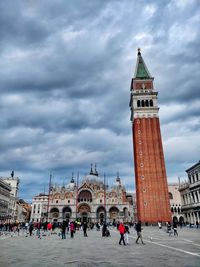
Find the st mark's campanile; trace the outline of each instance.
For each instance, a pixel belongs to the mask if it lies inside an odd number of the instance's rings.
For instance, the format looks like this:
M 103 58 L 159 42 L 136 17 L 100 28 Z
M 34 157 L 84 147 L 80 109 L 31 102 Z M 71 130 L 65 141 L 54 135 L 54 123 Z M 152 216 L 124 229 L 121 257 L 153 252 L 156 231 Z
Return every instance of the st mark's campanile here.
M 171 220 L 171 216 L 166 173 L 160 126 L 158 111 L 159 113 L 159 108 L 157 104 L 157 98 L 158 92 L 154 91 L 153 82 L 154 78 L 150 74 L 141 55 L 140 49 L 138 49 L 138 55 L 134 77 L 131 83 L 131 90 L 130 103 L 132 127 L 135 174 L 136 195 L 137 207 L 137 218 L 143 222 L 156 223 L 159 221 L 166 222 Z

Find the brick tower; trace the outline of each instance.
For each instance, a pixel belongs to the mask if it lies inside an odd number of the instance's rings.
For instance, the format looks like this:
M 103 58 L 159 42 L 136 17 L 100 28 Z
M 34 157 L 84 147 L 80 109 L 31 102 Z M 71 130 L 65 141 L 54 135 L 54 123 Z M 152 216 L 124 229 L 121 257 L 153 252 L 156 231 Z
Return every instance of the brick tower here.
M 130 103 L 132 127 L 133 139 L 134 160 L 135 172 L 137 210 L 138 220 L 145 222 L 152 223 L 171 221 L 171 216 L 166 173 L 162 142 L 160 127 L 159 117 L 158 113 L 159 109 L 157 105 L 157 97 L 158 93 L 154 91 L 153 84 L 154 79 L 150 74 L 141 55 L 140 49 L 138 49 L 138 55 L 135 73 L 135 75 L 131 83 L 131 94 Z

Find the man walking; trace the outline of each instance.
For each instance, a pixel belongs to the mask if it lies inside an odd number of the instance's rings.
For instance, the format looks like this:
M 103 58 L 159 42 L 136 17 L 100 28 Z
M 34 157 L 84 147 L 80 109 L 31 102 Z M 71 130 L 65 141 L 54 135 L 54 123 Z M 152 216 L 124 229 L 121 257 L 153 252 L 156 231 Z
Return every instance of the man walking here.
M 177 227 L 177 222 L 175 220 L 173 223 L 174 236 L 178 236 Z
M 82 228 L 83 228 L 84 236 L 85 237 L 89 236 L 87 234 L 87 230 L 88 226 L 86 222 L 84 222 Z
M 146 244 L 143 242 L 141 231 L 142 233 L 141 222 L 142 221 L 138 221 L 135 227 L 135 229 L 137 233 L 136 245 L 137 243 L 138 245 L 138 240 L 141 239 L 142 244 Z
M 29 229 L 29 233 L 31 237 L 32 236 L 33 228 L 34 228 L 32 223 L 30 223 Z
M 62 239 L 66 239 L 66 231 L 67 223 L 64 219 L 61 227 L 61 229 Z

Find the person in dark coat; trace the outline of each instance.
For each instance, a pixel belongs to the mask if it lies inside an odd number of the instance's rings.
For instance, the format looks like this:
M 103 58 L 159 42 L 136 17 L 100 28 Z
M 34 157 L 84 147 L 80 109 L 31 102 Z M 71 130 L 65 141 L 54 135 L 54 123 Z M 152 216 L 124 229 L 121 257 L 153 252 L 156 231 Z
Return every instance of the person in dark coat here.
M 142 244 L 146 244 L 143 242 L 142 235 L 141 231 L 142 233 L 141 221 L 138 221 L 135 226 L 135 231 L 136 229 L 137 235 L 136 244 L 138 244 L 138 240 L 141 239 Z
M 29 227 L 29 232 L 30 236 L 32 236 L 33 226 L 32 222 Z
M 106 223 L 104 223 L 102 229 L 102 237 L 106 236 L 106 233 L 107 227 Z
M 61 227 L 61 231 L 62 239 L 66 239 L 66 234 L 67 222 L 64 220 Z
M 84 222 L 82 228 L 83 226 L 84 237 L 87 237 L 87 229 L 88 227 L 86 222 Z

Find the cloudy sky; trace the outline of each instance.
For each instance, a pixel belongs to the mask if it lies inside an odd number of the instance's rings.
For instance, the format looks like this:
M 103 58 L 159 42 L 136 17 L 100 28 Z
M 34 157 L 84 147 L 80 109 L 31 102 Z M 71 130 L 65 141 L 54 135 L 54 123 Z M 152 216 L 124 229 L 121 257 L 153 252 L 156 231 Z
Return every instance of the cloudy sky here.
M 109 183 L 112 184 L 118 171 L 123 182 L 129 190 L 134 190 L 134 179 L 132 142 L 129 104 L 130 84 L 135 68 L 138 47 L 142 48 L 142 55 L 151 74 L 155 79 L 154 85 L 159 94 L 160 118 L 168 181 L 177 181 L 177 177 L 186 178 L 185 170 L 200 160 L 200 88 L 199 84 L 200 64 L 200 5 L 198 0 L 145 1 L 141 0 L 134 1 L 100 0 L 14 1 L 0 1 L 0 91 L 1 95 L 0 108 L 0 176 L 8 177 L 13 169 L 21 181 L 19 196 L 30 201 L 34 195 L 47 189 L 50 170 L 53 174 L 53 182 L 61 185 L 70 181 L 73 171 L 75 176 L 79 170 L 80 178 L 88 173 L 91 163 L 97 163 L 98 170 L 101 175 L 105 172 Z

